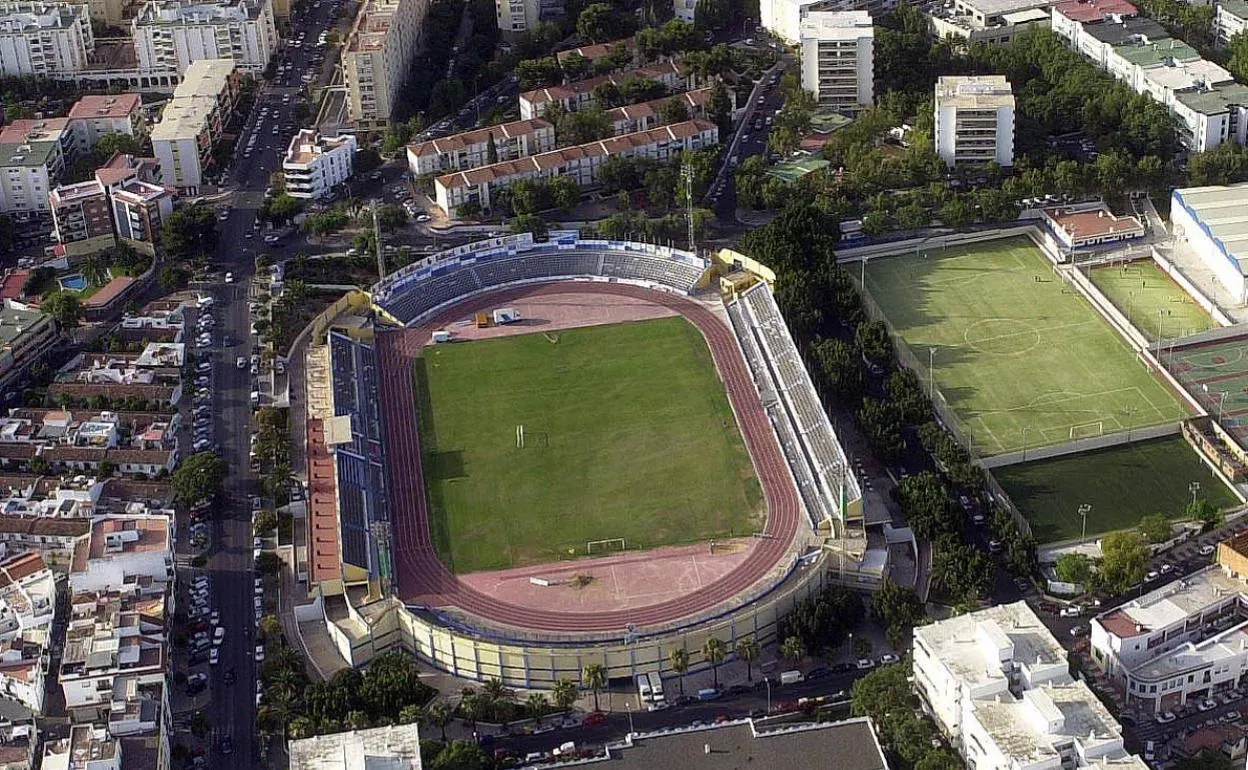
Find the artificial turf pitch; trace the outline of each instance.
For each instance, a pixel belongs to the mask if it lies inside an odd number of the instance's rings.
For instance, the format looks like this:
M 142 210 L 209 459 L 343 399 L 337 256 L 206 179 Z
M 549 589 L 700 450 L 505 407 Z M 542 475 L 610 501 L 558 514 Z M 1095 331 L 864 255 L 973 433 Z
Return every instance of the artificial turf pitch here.
M 933 360 L 936 387 L 953 411 L 978 454 L 985 456 L 1179 420 L 1188 412 L 1074 288 L 1067 285 L 1033 244 L 1021 237 L 950 249 L 872 259 L 865 273 L 869 293 L 923 367 Z
M 628 550 L 743 535 L 761 528 L 765 515 L 760 487 L 709 350 L 698 329 L 681 317 L 522 335 L 427 347 L 416 364 L 424 470 L 433 536 L 444 562 L 458 574 L 547 562 L 586 554 L 588 541 L 623 537 Z M 517 425 L 524 427 L 524 447 L 517 448 Z
M 1101 265 L 1090 269 L 1090 279 L 1132 323 L 1139 330 L 1152 341 L 1182 337 L 1212 328 L 1216 325 L 1208 313 L 1149 258 L 1120 264 Z
M 1091 505 L 1087 523 L 1087 536 L 1136 526 L 1143 516 L 1156 513 L 1178 518 L 1192 499 L 1191 481 L 1201 484 L 1197 493 L 1220 510 L 1238 504 L 1238 500 L 1208 469 L 1182 437 L 1174 436 L 1056 458 L 996 468 L 991 472 L 1031 524 L 1034 536 L 1040 544 L 1080 538 L 1082 522 L 1078 510 L 1082 504 Z

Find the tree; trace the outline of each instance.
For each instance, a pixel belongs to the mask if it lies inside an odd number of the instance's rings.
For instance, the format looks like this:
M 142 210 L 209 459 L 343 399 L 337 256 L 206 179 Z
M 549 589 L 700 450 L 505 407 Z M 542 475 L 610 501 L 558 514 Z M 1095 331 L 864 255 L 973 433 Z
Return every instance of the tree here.
M 273 531 L 277 526 L 277 516 L 276 512 L 270 509 L 265 509 L 256 512 L 253 516 L 253 529 L 256 536 L 263 536 Z
M 1199 498 L 1185 506 L 1185 516 L 1190 519 L 1202 522 L 1204 532 L 1222 526 L 1224 519 L 1224 514 L 1203 498 Z
M 828 389 L 841 400 L 852 402 L 862 395 L 865 387 L 865 380 L 862 368 L 862 359 L 860 350 L 854 344 L 835 338 L 823 338 L 815 341 L 812 350 L 820 386 Z
M 565 711 L 571 708 L 575 702 L 578 696 L 578 691 L 576 683 L 572 680 L 568 678 L 561 678 L 554 683 L 552 691 L 552 699 L 558 709 Z
M 596 43 L 600 43 L 615 38 L 632 34 L 632 19 L 617 13 L 611 5 L 606 3 L 592 3 L 583 9 L 577 19 L 576 28 L 578 34 Z
M 509 223 L 509 227 L 512 233 L 531 233 L 535 238 L 540 239 L 545 238 L 548 233 L 548 227 L 544 219 L 540 215 L 526 213 L 512 218 Z
M 1055 564 L 1055 572 L 1060 581 L 1087 586 L 1093 577 L 1093 563 L 1089 557 L 1080 553 L 1067 553 L 1060 556 Z
M 887 367 L 894 359 L 894 351 L 893 344 L 886 325 L 883 321 L 870 321 L 859 324 L 856 334 L 856 338 L 864 356 L 867 360 L 880 367 Z
M 761 647 L 755 638 L 751 637 L 742 637 L 736 644 L 734 650 L 738 658 L 747 663 L 747 677 L 748 681 L 752 682 L 752 668 L 753 664 L 761 655 Z
M 1181 758 L 1175 763 L 1175 770 L 1231 770 L 1233 766 L 1232 760 L 1220 751 L 1206 749 L 1196 756 Z
M 444 747 L 430 764 L 431 770 L 487 770 L 490 766 L 489 759 L 484 750 L 474 741 L 461 739 L 453 741 Z
M 805 659 L 807 652 L 805 645 L 799 637 L 795 636 L 788 636 L 781 645 L 780 652 L 781 656 L 787 661 L 794 665 L 798 665 Z
M 171 475 L 170 482 L 174 500 L 185 507 L 189 507 L 201 500 L 213 500 L 219 492 L 229 468 L 226 462 L 211 452 L 202 452 L 191 455 Z
M 687 672 L 689 667 L 689 654 L 687 648 L 681 647 L 672 649 L 669 654 L 669 662 L 674 672 L 678 674 L 680 691 L 682 696 L 684 695 L 683 678 Z
M 442 743 L 446 743 L 446 727 L 454 720 L 455 709 L 451 702 L 442 700 L 432 703 L 423 709 L 423 721 L 430 725 L 439 729 Z
M 354 163 L 354 170 L 356 174 L 364 175 L 370 173 L 378 168 L 382 163 L 382 159 L 378 151 L 370 147 L 366 147 L 356 152 Z
M 718 78 L 713 85 L 712 90 L 707 102 L 706 111 L 707 118 L 718 126 L 722 135 L 726 135 L 731 128 L 732 101 L 727 88 Z
M 563 145 L 578 145 L 613 136 L 613 129 L 611 120 L 600 106 L 596 105 L 563 115 L 555 126 L 559 142 Z
M 599 711 L 599 692 L 607 686 L 607 670 L 602 664 L 592 663 L 585 666 L 582 672 L 582 679 L 584 686 L 588 688 L 593 692 L 594 698 L 594 710 Z
M 1172 535 L 1172 528 L 1166 517 L 1160 513 L 1153 513 L 1141 518 L 1138 525 L 1139 532 L 1149 543 L 1158 544 L 1169 540 Z
M 873 595 L 871 602 L 871 613 L 886 630 L 890 644 L 895 648 L 900 647 L 904 636 L 915 626 L 922 622 L 925 616 L 923 604 L 913 589 L 904 587 L 890 579 L 886 579 L 880 591 Z
M 425 719 L 425 710 L 419 706 L 412 704 L 404 707 L 400 712 L 398 719 L 398 724 L 411 724 L 418 723 Z
M 540 693 L 533 693 L 528 696 L 525 704 L 529 714 L 539 723 L 548 710 L 550 705 L 549 701 L 545 695 Z
M 284 192 L 264 202 L 261 209 L 261 217 L 277 225 L 285 225 L 301 211 L 302 207 L 301 201 Z
M 718 667 L 725 659 L 728 651 L 727 646 L 722 640 L 714 636 L 710 636 L 704 641 L 701 651 L 704 659 L 712 665 L 714 683 L 714 687 L 718 690 Z
M 665 124 L 680 123 L 690 119 L 690 113 L 682 95 L 668 99 L 661 104 L 659 108 L 659 117 L 661 122 Z
M 936 475 L 928 471 L 903 478 L 899 487 L 899 501 L 908 523 L 919 536 L 930 541 L 944 534 L 957 533 L 960 528 L 959 515 L 944 486 Z
M 76 293 L 65 291 L 56 291 L 45 296 L 40 304 L 40 310 L 50 316 L 64 328 L 72 328 L 77 326 L 79 321 L 83 316 L 83 312 L 80 299 Z
M 1113 532 L 1101 539 L 1102 556 L 1098 573 L 1102 584 L 1112 593 L 1122 593 L 1140 583 L 1144 576 L 1149 557 L 1148 550 L 1141 536 L 1134 532 Z
M 379 227 L 385 232 L 390 232 L 405 226 L 408 224 L 410 218 L 406 210 L 396 205 L 388 204 L 380 206 L 377 210 L 377 219 Z
M 268 575 L 276 574 L 280 569 L 283 563 L 281 557 L 270 551 L 263 551 L 255 561 L 255 570 L 261 574 Z
M 217 239 L 216 214 L 212 208 L 201 204 L 196 204 L 176 210 L 164 220 L 161 232 L 161 246 L 169 257 L 190 259 L 211 253 L 215 248 Z
M 359 700 L 370 715 L 376 719 L 397 714 L 408 704 L 422 705 L 433 695 L 433 690 L 421 682 L 414 659 L 400 652 L 388 652 L 374 658 L 365 671 L 357 691 Z

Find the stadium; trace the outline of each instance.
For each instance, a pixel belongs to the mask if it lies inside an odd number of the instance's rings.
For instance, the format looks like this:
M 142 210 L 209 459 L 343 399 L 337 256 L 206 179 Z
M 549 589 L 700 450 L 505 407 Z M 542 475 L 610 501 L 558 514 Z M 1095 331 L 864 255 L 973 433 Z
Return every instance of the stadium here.
M 309 518 L 306 567 L 332 640 L 347 662 L 359 666 L 381 651 L 398 646 L 455 675 L 539 688 L 600 662 L 613 680 L 651 671 L 670 672 L 670 650 L 685 646 L 698 667 L 702 641 L 714 634 L 731 648 L 743 637 L 775 642 L 777 620 L 831 578 L 870 588 L 887 574 L 890 546 L 913 548 L 902 532 L 876 531 L 869 542 L 860 488 L 774 301 L 766 269 L 730 252 L 717 260 L 650 244 L 580 239 L 576 232 L 556 232 L 540 243 L 527 234 L 490 239 L 440 253 L 397 271 L 372 287 L 372 321 L 329 326 L 325 344 L 326 398 L 308 412 Z

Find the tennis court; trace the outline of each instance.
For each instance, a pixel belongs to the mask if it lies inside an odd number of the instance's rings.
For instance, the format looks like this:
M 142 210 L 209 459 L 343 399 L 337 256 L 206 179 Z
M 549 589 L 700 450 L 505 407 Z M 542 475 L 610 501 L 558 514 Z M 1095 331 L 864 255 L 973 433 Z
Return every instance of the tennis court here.
M 922 368 L 932 366 L 937 397 L 943 397 L 975 452 L 985 456 L 1182 420 L 1188 410 L 1075 289 L 1058 276 L 1038 248 L 1025 238 L 1013 238 L 948 249 L 933 246 L 932 250 L 871 260 L 865 271 L 868 292 Z
M 830 163 L 825 159 L 813 156 L 794 161 L 785 161 L 769 168 L 766 173 L 787 182 L 794 182 L 809 173 L 828 167 Z
M 1211 415 L 1219 417 L 1226 428 L 1241 441 L 1248 440 L 1248 335 L 1210 343 L 1167 349 L 1159 357 L 1190 393 L 1202 402 Z
M 1095 266 L 1089 272 L 1090 279 L 1130 321 L 1150 340 L 1179 338 L 1212 328 L 1217 325 L 1203 308 L 1150 259 Z

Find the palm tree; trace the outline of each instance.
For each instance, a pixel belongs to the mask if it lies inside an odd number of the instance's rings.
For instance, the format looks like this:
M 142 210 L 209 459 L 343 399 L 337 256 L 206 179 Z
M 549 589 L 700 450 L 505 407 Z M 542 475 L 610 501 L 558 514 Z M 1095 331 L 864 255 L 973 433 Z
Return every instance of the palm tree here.
M 719 637 L 711 636 L 705 640 L 701 650 L 703 656 L 706 661 L 712 665 L 714 686 L 718 690 L 718 667 L 725 659 L 728 651 L 725 643 Z
M 800 638 L 796 636 L 790 636 L 783 641 L 780 651 L 782 657 L 796 665 L 800 663 L 806 656 L 807 652 L 804 644 Z
M 576 683 L 572 680 L 568 678 L 561 678 L 555 682 L 552 693 L 553 700 L 556 706 L 561 710 L 565 711 L 571 708 L 576 701 L 578 696 L 578 689 Z
M 444 700 L 435 702 L 425 708 L 423 718 L 430 725 L 440 730 L 442 743 L 446 744 L 446 728 L 455 717 L 455 707 L 449 702 Z
M 669 661 L 672 668 L 680 677 L 679 682 L 680 691 L 682 696 L 684 695 L 683 678 L 687 672 L 689 667 L 689 654 L 686 648 L 682 647 L 672 649 L 669 655 Z
M 415 704 L 408 704 L 401 709 L 399 715 L 399 724 L 409 724 L 416 723 L 424 719 L 425 710 Z
M 540 693 L 533 693 L 528 696 L 526 703 L 527 708 L 530 714 L 539 725 L 542 718 L 548 709 L 550 704 L 546 696 Z
M 583 683 L 587 688 L 591 689 L 594 695 L 594 710 L 599 711 L 599 692 L 606 687 L 607 681 L 607 674 L 606 669 L 602 664 L 592 663 L 585 666 L 582 673 Z
M 515 694 L 514 690 L 510 689 L 498 678 L 487 679 L 482 688 L 481 693 L 489 702 L 495 703 L 513 698 Z
M 735 646 L 735 651 L 739 659 L 744 660 L 747 664 L 747 676 L 749 681 L 752 682 L 752 664 L 761 656 L 761 648 L 756 639 L 752 638 L 741 638 Z
M 294 717 L 290 724 L 289 733 L 291 739 L 302 739 L 310 737 L 315 734 L 316 724 L 308 717 L 304 716 Z

